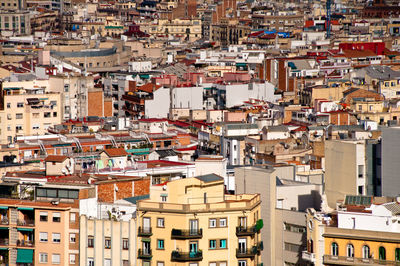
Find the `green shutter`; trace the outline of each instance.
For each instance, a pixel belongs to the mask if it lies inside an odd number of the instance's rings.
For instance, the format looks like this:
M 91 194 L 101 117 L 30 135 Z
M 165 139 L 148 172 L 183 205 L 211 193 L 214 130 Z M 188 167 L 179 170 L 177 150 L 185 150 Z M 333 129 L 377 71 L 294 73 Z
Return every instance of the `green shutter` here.
M 17 258 L 16 263 L 33 263 L 33 249 L 18 249 L 17 254 Z
M 152 240 L 149 238 L 142 238 L 141 241 L 144 242 L 149 242 Z
M 18 231 L 31 232 L 33 232 L 33 229 L 31 228 L 17 228 Z

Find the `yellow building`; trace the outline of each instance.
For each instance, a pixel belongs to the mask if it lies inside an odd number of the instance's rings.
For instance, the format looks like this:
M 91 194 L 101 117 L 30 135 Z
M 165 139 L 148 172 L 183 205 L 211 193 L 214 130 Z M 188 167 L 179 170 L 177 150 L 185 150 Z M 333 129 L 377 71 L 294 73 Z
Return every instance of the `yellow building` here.
M 61 95 L 60 93 L 44 93 L 45 88 L 32 86 L 29 90 L 20 88 L 22 87 L 9 87 L 3 88 L 4 91 L 0 106 L 0 143 L 10 143 L 14 142 L 14 137 L 18 136 L 42 134 L 46 133 L 48 127 L 62 122 Z
M 202 37 L 201 32 L 202 28 L 200 19 L 177 19 L 169 20 L 161 19 L 158 21 L 158 25 L 152 25 L 149 29 L 149 34 L 156 35 L 172 35 L 173 37 L 182 38 L 190 42 L 196 41 Z
M 392 199 L 367 196 L 348 196 L 345 197 L 345 201 L 341 203 L 336 211 L 325 212 L 317 212 L 313 209 L 309 209 L 306 216 L 308 226 L 307 229 L 307 250 L 303 252 L 303 259 L 310 261 L 316 266 L 321 265 L 400 265 L 400 249 L 399 212 L 400 204 Z
M 224 195 L 224 182 L 223 178 L 214 174 L 201 176 L 173 181 L 162 185 L 153 187 L 150 194 L 150 199 L 139 201 L 137 206 L 138 240 L 138 265 L 209 265 L 215 266 L 238 265 L 243 266 L 260 264 L 260 253 L 263 248 L 260 232 L 264 222 L 260 219 L 260 196 L 256 194 Z

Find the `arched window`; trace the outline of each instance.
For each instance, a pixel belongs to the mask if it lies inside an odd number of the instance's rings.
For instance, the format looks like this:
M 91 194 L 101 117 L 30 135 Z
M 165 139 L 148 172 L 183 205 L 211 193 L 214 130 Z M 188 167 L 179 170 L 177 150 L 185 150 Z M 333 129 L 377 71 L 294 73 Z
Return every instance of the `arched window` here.
M 333 242 L 331 246 L 331 255 L 334 256 L 338 256 L 338 244 L 334 242 Z
M 366 259 L 370 258 L 370 250 L 369 246 L 365 245 L 362 247 L 362 255 L 364 259 Z
M 354 246 L 352 244 L 348 244 L 347 247 L 347 257 L 354 257 Z
M 381 246 L 380 248 L 379 246 L 379 260 L 386 260 L 386 252 L 385 248 Z
M 396 248 L 395 251 L 395 261 L 398 262 L 400 261 L 400 248 Z

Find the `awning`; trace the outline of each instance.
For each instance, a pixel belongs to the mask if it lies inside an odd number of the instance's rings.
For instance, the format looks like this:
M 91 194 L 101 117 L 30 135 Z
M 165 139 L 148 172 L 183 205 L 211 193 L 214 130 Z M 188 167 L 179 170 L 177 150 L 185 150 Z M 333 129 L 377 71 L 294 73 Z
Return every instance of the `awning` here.
M 148 74 L 139 74 L 139 77 L 142 79 L 149 79 L 150 75 Z
M 33 263 L 33 249 L 18 249 L 17 252 L 17 258 L 16 263 Z
M 8 230 L 10 228 L 6 227 L 0 227 L 0 230 Z
M 27 207 L 19 207 L 16 209 L 21 210 L 29 210 L 33 211 L 34 209 L 35 208 Z
M 8 248 L 4 247 L 0 247 L 0 250 L 8 250 Z
M 6 206 L 0 206 L 0 209 L 8 209 L 8 207 Z
M 245 63 L 236 63 L 236 66 L 239 67 L 244 67 L 248 65 Z
M 34 104 L 39 104 L 40 102 L 38 98 L 28 98 L 27 101 L 29 105 Z
M 152 240 L 149 238 L 142 238 L 142 240 L 140 241 L 145 242 L 149 242 Z
M 31 232 L 33 232 L 33 229 L 31 228 L 17 228 L 18 231 Z

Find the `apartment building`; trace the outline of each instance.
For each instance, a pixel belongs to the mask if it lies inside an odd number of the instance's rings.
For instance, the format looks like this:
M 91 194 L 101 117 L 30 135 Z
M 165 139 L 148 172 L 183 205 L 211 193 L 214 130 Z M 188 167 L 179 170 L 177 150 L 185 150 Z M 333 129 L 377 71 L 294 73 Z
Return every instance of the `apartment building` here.
M 79 209 L 74 208 L 73 204 L 53 202 L 43 202 L 23 200 L 7 199 L 2 198 L 0 201 L 0 214 L 1 218 L 0 239 L 0 255 L 6 265 L 14 266 L 17 265 L 52 265 L 56 264 L 65 265 L 78 265 L 79 261 Z
M 241 265 L 257 265 L 261 262 L 259 254 L 263 248 L 260 232 L 264 222 L 260 219 L 260 198 L 258 194 L 224 195 L 224 179 L 214 174 L 210 174 L 191 178 L 178 180 L 152 187 L 150 194 L 150 199 L 137 201 L 138 243 L 138 265 L 208 265 L 212 266 Z
M 119 265 L 126 266 L 135 265 L 136 251 L 136 220 L 132 219 L 125 221 L 117 219 L 102 219 L 92 218 L 82 215 L 80 218 L 80 265 L 103 266 Z
M 13 10 L 0 10 L 0 29 L 5 32 L 8 31 L 14 33 L 18 35 L 27 35 L 31 33 L 30 20 L 30 16 L 31 16 L 29 11 L 18 11 L 14 5 L 16 1 L 2 1 L 1 4 L 6 4 L 7 8 L 12 7 L 8 5 L 13 5 Z
M 179 19 L 167 20 L 161 19 L 158 21 L 158 25 L 151 25 L 149 33 L 153 35 L 165 35 L 169 36 L 170 35 L 174 37 L 181 38 L 185 38 L 186 41 L 192 42 L 201 38 L 202 36 L 202 21 L 199 19 Z
M 306 265 L 307 263 L 302 256 L 302 252 L 306 247 L 306 227 L 305 212 L 307 208 L 320 209 L 320 198 L 322 186 L 317 184 L 294 181 L 295 177 L 295 170 L 293 165 L 283 165 L 279 166 L 266 168 L 260 167 L 239 167 L 235 168 L 235 179 L 236 193 L 253 193 L 256 191 L 260 193 L 261 203 L 261 218 L 265 224 L 261 231 L 261 239 L 264 244 L 264 249 L 261 253 L 261 260 L 266 265 Z
M 0 120 L 1 118 L 0 129 L 0 143 L 13 143 L 17 136 L 45 134 L 47 132 L 47 128 L 62 121 L 61 97 L 61 93 L 53 93 L 47 92 L 42 88 L 32 87 L 29 89 L 24 89 L 20 87 L 4 87 L 1 99 Z
M 308 223 L 308 248 L 307 257 L 316 265 L 395 265 L 399 263 L 400 259 L 400 252 L 399 215 L 399 203 L 393 198 L 383 198 L 367 196 L 355 196 L 347 195 L 343 203 L 338 207 L 337 211 L 323 212 L 317 212 L 310 210 L 307 217 Z

